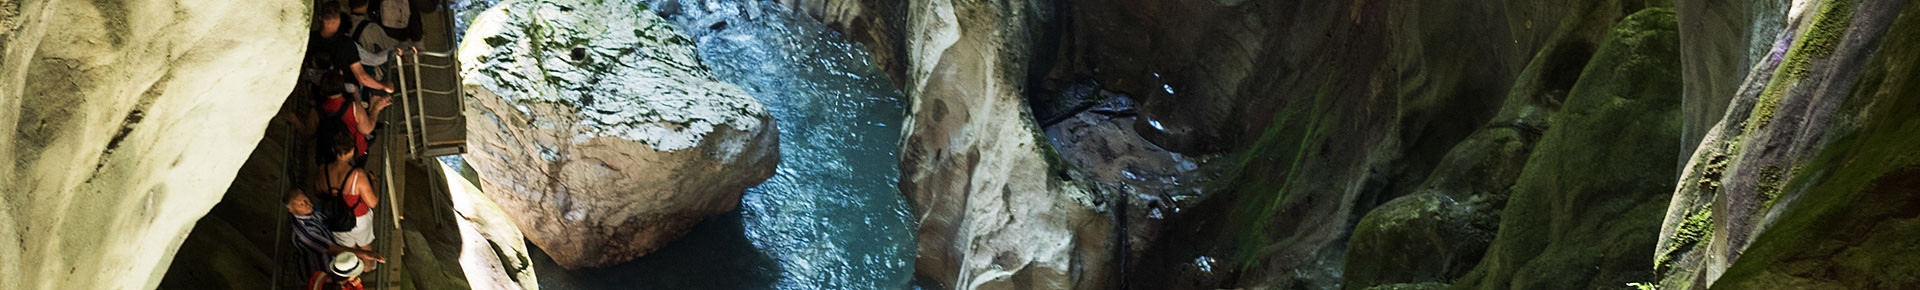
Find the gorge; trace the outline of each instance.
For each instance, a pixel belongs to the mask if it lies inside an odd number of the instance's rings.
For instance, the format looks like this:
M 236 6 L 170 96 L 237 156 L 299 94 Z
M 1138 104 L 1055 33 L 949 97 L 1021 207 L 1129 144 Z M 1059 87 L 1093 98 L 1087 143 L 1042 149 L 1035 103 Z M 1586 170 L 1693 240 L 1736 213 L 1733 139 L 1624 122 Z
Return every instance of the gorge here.
M 458 156 L 401 160 L 372 174 L 391 185 L 392 224 L 376 240 L 405 243 L 383 254 L 400 261 L 374 288 L 437 289 L 1917 289 L 1920 278 L 1920 153 L 1920 7 L 1903 0 L 1243 1 L 1239 0 L 979 1 L 957 0 L 407 0 L 451 24 L 420 24 L 457 41 L 422 45 L 457 57 L 466 147 Z M 302 61 L 320 1 L 0 1 L 0 122 L 0 196 L 0 289 L 246 289 L 294 287 L 283 193 L 304 183 L 310 139 L 300 136 L 312 105 Z M 401 154 L 406 135 L 378 135 L 373 163 Z M 411 114 L 390 109 L 380 130 L 393 133 Z

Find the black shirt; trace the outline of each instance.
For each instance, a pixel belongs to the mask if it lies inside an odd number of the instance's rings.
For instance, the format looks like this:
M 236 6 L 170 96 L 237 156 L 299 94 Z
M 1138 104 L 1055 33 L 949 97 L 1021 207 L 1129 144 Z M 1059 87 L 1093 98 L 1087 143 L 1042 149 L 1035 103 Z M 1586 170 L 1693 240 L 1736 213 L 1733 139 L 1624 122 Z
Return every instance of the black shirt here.
M 331 37 L 322 37 L 318 35 L 313 35 L 310 41 L 310 49 L 320 51 L 330 59 L 325 64 L 333 66 L 329 69 L 340 72 L 344 75 L 351 76 L 350 66 L 360 62 L 359 54 L 352 39 L 345 36 L 344 26 L 342 31 L 338 31 Z

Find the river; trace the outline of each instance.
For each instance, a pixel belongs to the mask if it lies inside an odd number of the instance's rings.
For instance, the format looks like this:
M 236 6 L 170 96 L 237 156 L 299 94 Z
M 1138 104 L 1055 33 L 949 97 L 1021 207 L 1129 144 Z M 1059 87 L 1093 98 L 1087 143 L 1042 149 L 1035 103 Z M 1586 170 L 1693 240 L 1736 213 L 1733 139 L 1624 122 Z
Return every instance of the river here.
M 915 225 L 906 202 L 895 186 L 899 178 L 897 155 L 904 112 L 904 98 L 864 49 L 814 20 L 774 4 L 727 1 L 686 1 L 677 5 L 654 1 L 667 19 L 696 41 L 699 53 L 719 79 L 739 86 L 766 104 L 779 122 L 781 161 L 773 178 L 745 193 L 740 209 L 705 219 L 686 236 L 653 253 L 630 262 L 606 268 L 569 271 L 559 268 L 534 246 L 535 269 L 542 288 L 556 290 L 627 289 L 909 289 L 915 255 Z M 455 2 L 457 8 L 480 9 L 494 1 Z

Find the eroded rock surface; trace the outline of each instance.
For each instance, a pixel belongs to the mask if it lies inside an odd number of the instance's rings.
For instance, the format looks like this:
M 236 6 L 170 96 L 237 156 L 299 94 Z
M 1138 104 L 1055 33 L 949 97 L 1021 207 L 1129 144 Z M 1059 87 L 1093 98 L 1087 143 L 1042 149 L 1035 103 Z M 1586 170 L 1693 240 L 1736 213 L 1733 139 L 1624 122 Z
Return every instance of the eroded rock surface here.
M 458 226 L 461 233 L 459 260 L 466 278 L 474 289 L 491 290 L 539 289 L 539 285 L 523 235 L 510 217 L 501 207 L 485 197 L 472 181 L 477 180 L 477 173 L 464 163 L 457 169 L 441 165 L 435 173 L 442 174 L 447 182 L 449 197 L 458 218 Z
M 189 230 L 223 195 L 248 155 L 262 137 L 269 120 L 293 87 L 306 36 L 308 7 L 305 1 L 24 1 L 0 2 L 0 140 L 0 235 L 0 289 L 150 289 L 156 286 Z
M 905 140 L 901 152 L 901 192 L 909 197 L 920 220 L 916 273 L 955 289 L 1106 289 L 1108 284 L 1111 219 L 1097 210 L 1100 202 L 1053 149 L 1028 113 L 1021 92 L 1031 39 L 1024 29 L 1034 7 L 1001 2 L 957 2 L 940 0 L 914 4 L 909 12 L 911 52 L 906 92 L 912 99 Z
M 1912 169 L 1920 163 L 1910 150 L 1917 142 L 1911 115 L 1917 89 L 1913 83 L 1920 27 L 1920 10 L 1906 1 L 1796 1 L 1788 14 L 1786 32 L 1773 41 L 1766 57 L 1752 66 L 1732 97 L 1727 113 L 1709 131 L 1690 159 L 1674 189 L 1655 256 L 1661 289 L 1733 288 L 1854 289 L 1902 289 L 1920 287 L 1920 279 L 1908 274 L 1920 264 L 1920 258 L 1905 253 L 1916 248 L 1912 238 L 1917 231 L 1913 218 L 1920 205 L 1914 198 L 1920 173 Z
M 477 17 L 460 47 L 466 85 L 471 152 L 467 157 L 481 177 L 483 191 L 512 216 L 528 238 L 566 268 L 607 266 L 641 256 L 680 236 L 703 217 L 735 209 L 744 190 L 771 177 L 779 158 L 774 120 L 759 102 L 735 86 L 716 81 L 694 52 L 691 42 L 636 1 L 510 1 L 497 4 Z

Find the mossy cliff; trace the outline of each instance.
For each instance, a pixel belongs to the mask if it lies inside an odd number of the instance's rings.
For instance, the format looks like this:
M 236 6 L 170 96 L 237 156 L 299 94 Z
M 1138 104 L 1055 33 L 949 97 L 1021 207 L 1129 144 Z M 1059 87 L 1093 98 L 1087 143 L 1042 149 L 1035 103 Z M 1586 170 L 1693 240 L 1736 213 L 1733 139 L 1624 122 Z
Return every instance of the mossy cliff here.
M 1502 213 L 1497 236 L 1475 270 L 1454 284 L 1454 289 L 1498 289 L 1517 288 L 1584 289 L 1606 288 L 1651 278 L 1646 269 L 1661 210 L 1664 206 L 1676 164 L 1669 152 L 1680 144 L 1680 110 L 1678 44 L 1674 15 L 1669 9 L 1657 8 L 1634 13 L 1613 26 L 1606 42 L 1598 49 L 1567 98 L 1562 111 L 1537 146 L 1522 173 L 1512 186 L 1512 195 Z
M 1920 278 L 1910 274 L 1920 269 L 1920 259 L 1912 255 L 1920 229 L 1913 221 L 1919 211 L 1920 159 L 1910 149 L 1920 141 L 1920 125 L 1910 115 L 1920 103 L 1920 68 L 1920 9 L 1903 1 L 1834 0 L 1811 3 L 1808 11 L 1792 21 L 1793 30 L 1781 37 L 1768 61 L 1756 66 L 1731 107 L 1745 112 L 1730 112 L 1702 146 L 1679 187 L 1667 219 L 1668 228 L 1661 242 L 1669 250 L 1658 254 L 1661 289 L 1908 289 L 1920 287 Z M 1694 234 L 1702 221 L 1710 226 L 1705 236 Z M 1691 217 L 1710 208 L 1711 218 Z M 1684 212 L 1688 218 L 1674 218 Z

